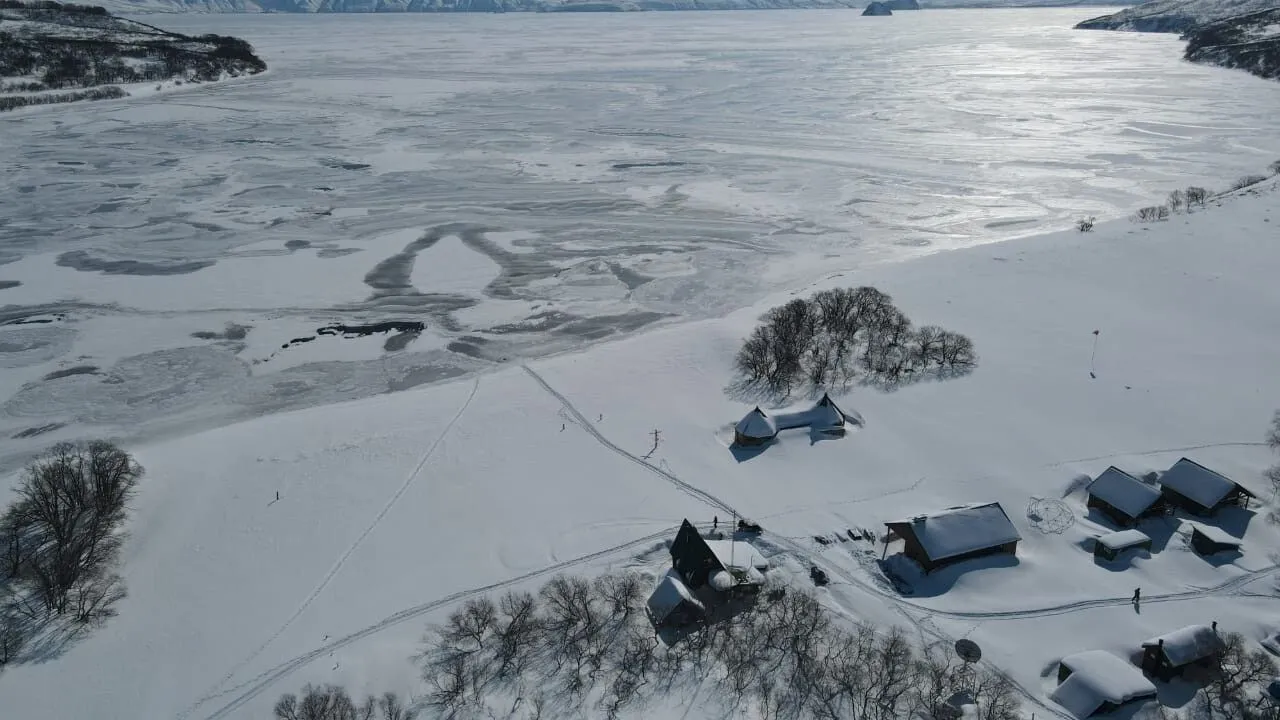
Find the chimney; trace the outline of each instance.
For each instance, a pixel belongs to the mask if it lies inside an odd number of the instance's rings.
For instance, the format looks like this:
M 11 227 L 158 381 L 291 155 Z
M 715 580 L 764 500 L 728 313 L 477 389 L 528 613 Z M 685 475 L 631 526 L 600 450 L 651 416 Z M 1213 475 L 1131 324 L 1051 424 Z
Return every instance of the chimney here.
M 1216 634 L 1217 630 L 1217 626 L 1218 624 L 1216 620 L 1212 622 L 1212 629 Z
M 1158 642 L 1158 646 L 1162 651 L 1165 643 L 1165 642 L 1164 638 L 1160 638 Z

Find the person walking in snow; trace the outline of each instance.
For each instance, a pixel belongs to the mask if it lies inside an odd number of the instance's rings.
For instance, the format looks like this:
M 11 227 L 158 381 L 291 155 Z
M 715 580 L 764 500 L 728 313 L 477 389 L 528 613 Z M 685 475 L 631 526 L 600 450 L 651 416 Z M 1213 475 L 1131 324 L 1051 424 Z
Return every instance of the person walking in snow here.
M 1140 587 L 1135 589 L 1134 594 L 1133 593 L 1132 603 L 1136 605 L 1140 603 L 1141 591 Z

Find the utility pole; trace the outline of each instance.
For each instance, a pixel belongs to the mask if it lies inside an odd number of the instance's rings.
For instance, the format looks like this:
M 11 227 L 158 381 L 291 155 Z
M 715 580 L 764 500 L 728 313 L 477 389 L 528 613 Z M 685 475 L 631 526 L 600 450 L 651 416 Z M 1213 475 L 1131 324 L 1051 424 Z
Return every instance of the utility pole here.
M 660 430 L 654 429 L 651 433 L 653 437 L 653 448 L 642 458 L 648 460 L 657 451 L 660 441 Z

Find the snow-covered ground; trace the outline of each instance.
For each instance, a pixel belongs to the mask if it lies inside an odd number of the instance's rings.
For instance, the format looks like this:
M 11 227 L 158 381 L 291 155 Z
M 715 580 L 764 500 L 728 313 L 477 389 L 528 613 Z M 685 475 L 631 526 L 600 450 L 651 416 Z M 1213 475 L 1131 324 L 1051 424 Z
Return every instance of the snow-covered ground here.
M 262 718 L 279 694 L 310 682 L 339 682 L 356 691 L 423 691 L 411 657 L 425 625 L 468 594 L 507 584 L 527 585 L 550 572 L 635 567 L 660 575 L 668 558 L 660 545 L 684 517 L 700 523 L 742 512 L 766 527 L 760 544 L 774 567 L 801 571 L 814 561 L 827 569 L 834 582 L 818 592 L 827 605 L 853 618 L 907 625 L 923 639 L 969 637 L 1029 694 L 1027 712 L 1051 715 L 1056 659 L 1085 650 L 1108 650 L 1127 658 L 1142 641 L 1186 625 L 1211 622 L 1256 639 L 1273 633 L 1279 531 L 1260 510 L 1228 513 L 1214 523 L 1245 539 L 1243 555 L 1211 563 L 1189 551 L 1174 525 L 1148 524 L 1156 552 L 1096 564 L 1087 539 L 1106 529 L 1086 513 L 1076 478 L 1116 464 L 1136 473 L 1165 468 L 1184 454 L 1264 493 L 1259 473 L 1272 460 L 1259 438 L 1279 399 L 1280 338 L 1270 331 L 1280 310 L 1277 179 L 1249 192 L 1155 226 L 1105 222 L 1093 232 L 1050 234 L 833 274 L 809 288 L 870 283 L 890 293 L 904 310 L 971 335 L 982 357 L 978 370 L 965 378 L 916 384 L 890 393 L 855 387 L 834 397 L 866 421 L 844 438 L 811 442 L 807 433 L 790 434 L 749 458 L 729 452 L 733 424 L 749 406 L 726 395 L 733 352 L 761 310 L 790 296 L 782 293 L 727 317 L 657 329 L 623 340 L 406 392 L 281 414 L 132 447 L 149 472 L 136 502 L 122 569 L 131 593 L 108 624 L 52 661 L 10 668 L 0 678 L 7 717 Z M 896 593 L 874 567 L 882 546 L 854 541 L 821 545 L 810 538 L 965 503 L 1000 501 L 1022 537 L 1016 559 L 980 560 L 938 572 L 910 597 Z M 638 717 L 697 717 L 697 699 L 671 698 L 670 707 L 644 709 Z M 1026 510 L 1036 500 L 1061 501 L 1033 519 Z M 636 458 L 650 449 L 655 428 L 662 441 L 647 463 Z M 1135 586 L 1144 590 L 1140 613 L 1127 601 Z M 1089 376 L 1094 329 L 1100 331 L 1096 362 Z M 1161 695 L 1173 705 L 1188 701 L 1177 690 Z

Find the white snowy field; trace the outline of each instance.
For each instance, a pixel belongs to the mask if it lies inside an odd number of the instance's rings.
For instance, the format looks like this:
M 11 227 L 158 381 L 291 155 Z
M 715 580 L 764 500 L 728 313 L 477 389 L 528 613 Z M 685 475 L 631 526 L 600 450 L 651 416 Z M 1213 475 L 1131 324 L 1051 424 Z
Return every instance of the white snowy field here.
M 924 11 L 883 20 L 827 11 L 626 15 L 308 16 L 164 16 L 162 25 L 178 32 L 240 35 L 253 43 L 272 68 L 266 76 L 122 101 L 18 112 L 0 119 L 0 405 L 0 467 L 9 468 L 52 440 L 104 432 L 146 437 L 421 385 L 682 319 L 714 318 L 830 272 L 1064 227 L 1080 216 L 1119 217 L 1189 183 L 1218 189 L 1280 157 L 1280 86 L 1241 73 L 1184 63 L 1174 36 L 1073 31 L 1071 25 L 1099 10 L 1075 9 Z M 282 347 L 331 323 L 424 321 L 420 337 L 319 338 Z
M 911 385 L 890 393 L 854 387 L 835 396 L 867 424 L 846 438 L 812 443 L 803 431 L 785 432 L 778 444 L 741 461 L 730 452 L 731 426 L 750 406 L 726 396 L 733 353 L 762 310 L 790 296 L 782 293 L 727 317 L 650 330 L 630 338 L 416 390 L 270 416 L 132 448 L 149 471 L 136 502 L 122 568 L 130 593 L 106 626 L 49 660 L 10 668 L 0 678 L 7 718 L 264 718 L 279 695 L 310 682 L 341 682 L 354 692 L 424 692 L 411 658 L 424 627 L 467 593 L 498 584 L 532 585 L 546 571 L 593 572 L 634 566 L 658 574 L 668 559 L 661 545 L 683 517 L 704 523 L 735 508 L 766 527 L 761 545 L 785 573 L 820 564 L 835 581 L 818 593 L 830 607 L 852 618 L 908 625 L 924 641 L 970 637 L 1027 692 L 1026 712 L 1051 716 L 1052 664 L 1060 656 L 1094 648 L 1129 654 L 1143 640 L 1186 624 L 1211 622 L 1256 639 L 1274 630 L 1280 532 L 1262 509 L 1227 513 L 1216 522 L 1244 540 L 1244 555 L 1209 562 L 1189 551 L 1174 526 L 1151 525 L 1157 552 L 1099 566 L 1082 543 L 1104 528 L 1087 515 L 1080 494 L 1066 494 L 1076 477 L 1118 464 L 1135 472 L 1162 469 L 1185 454 L 1251 487 L 1267 500 L 1259 473 L 1274 459 L 1258 441 L 1280 398 L 1280 338 L 1270 331 L 1280 310 L 1278 180 L 1161 224 L 1105 223 L 1089 235 L 1066 231 L 833 274 L 795 293 L 831 286 L 872 284 L 890 293 L 912 317 L 963 331 L 975 340 L 982 362 L 969 377 Z M 883 549 L 867 543 L 819 544 L 810 539 L 965 502 L 1001 501 L 1023 538 L 1016 560 L 978 560 L 938 573 L 911 598 L 896 594 L 871 562 Z M 707 692 L 636 710 L 636 717 L 719 717 Z M 1060 499 L 1075 522 L 1048 533 L 1025 512 L 1033 498 Z M 1163 702 L 1185 705 L 1186 688 L 1163 689 Z M 651 448 L 654 428 L 663 438 L 648 464 L 636 459 Z M 1094 378 L 1089 377 L 1093 330 L 1100 331 Z M 1139 585 L 1146 599 L 1137 613 L 1127 599 Z

